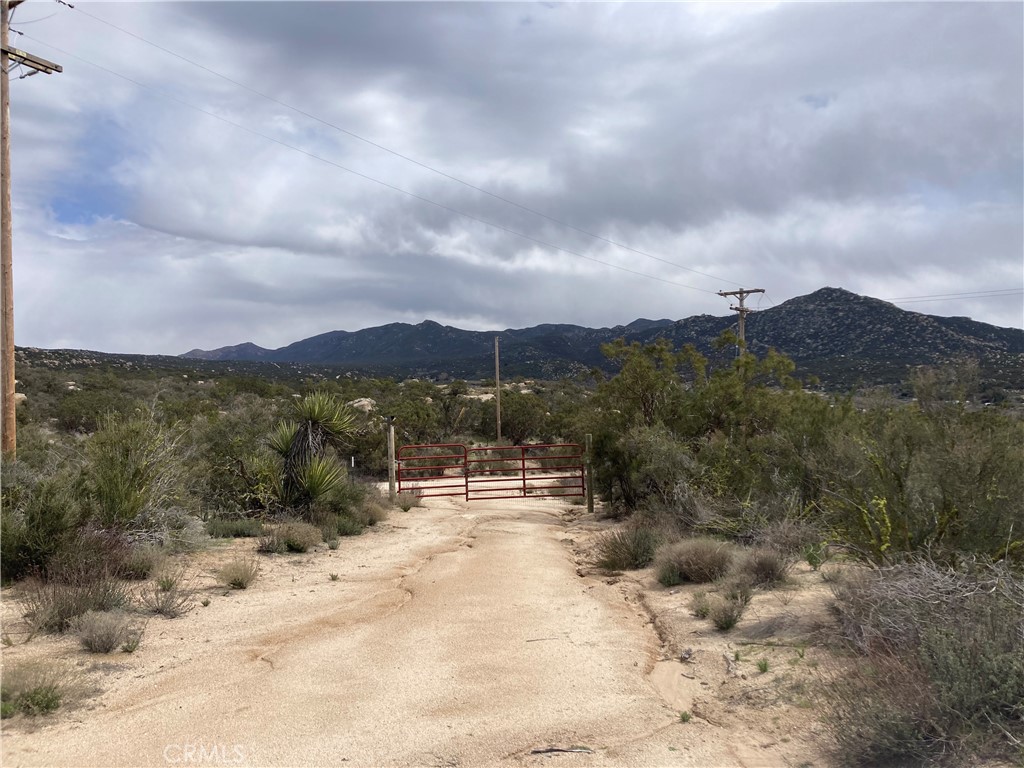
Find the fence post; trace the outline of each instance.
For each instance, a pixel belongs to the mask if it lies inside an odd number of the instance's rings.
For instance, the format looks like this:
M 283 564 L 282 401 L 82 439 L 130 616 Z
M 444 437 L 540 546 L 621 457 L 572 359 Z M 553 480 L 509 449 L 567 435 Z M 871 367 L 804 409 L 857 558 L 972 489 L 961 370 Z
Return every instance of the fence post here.
M 388 461 L 389 483 L 389 499 L 392 504 L 396 503 L 396 476 L 395 443 L 394 417 L 387 417 L 388 431 Z
M 593 471 L 592 462 L 592 434 L 585 434 L 585 477 L 588 513 L 592 515 L 594 512 Z

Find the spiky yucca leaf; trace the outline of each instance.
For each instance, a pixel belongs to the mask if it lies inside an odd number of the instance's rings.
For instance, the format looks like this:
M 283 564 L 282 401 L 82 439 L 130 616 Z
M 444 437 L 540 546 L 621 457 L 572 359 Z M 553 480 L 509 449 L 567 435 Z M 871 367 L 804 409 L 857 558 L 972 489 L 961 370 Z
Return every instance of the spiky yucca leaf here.
M 289 421 L 281 421 L 272 430 L 267 439 L 268 446 L 276 453 L 283 457 L 287 456 L 292 447 L 299 430 L 299 426 L 295 422 Z
M 345 472 L 343 467 L 336 461 L 326 456 L 315 456 L 307 464 L 301 467 L 298 474 L 299 483 L 311 501 L 315 500 L 330 491 L 344 478 Z
M 338 401 L 335 396 L 325 392 L 314 392 L 295 402 L 295 417 L 300 423 L 305 422 L 321 431 L 325 432 L 331 440 L 340 441 L 352 434 L 356 426 L 356 414 L 352 409 Z

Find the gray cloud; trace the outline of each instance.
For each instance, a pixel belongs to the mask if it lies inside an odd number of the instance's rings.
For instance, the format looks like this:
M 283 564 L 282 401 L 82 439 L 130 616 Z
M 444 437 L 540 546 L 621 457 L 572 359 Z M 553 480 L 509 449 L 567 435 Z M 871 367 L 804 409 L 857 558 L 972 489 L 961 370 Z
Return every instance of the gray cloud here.
M 461 186 L 258 97 L 70 11 L 26 28 L 26 47 L 60 60 L 45 42 L 153 86 L 148 91 L 69 58 L 64 75 L 20 81 L 14 89 L 18 343 L 167 353 L 250 340 L 273 347 L 327 330 L 427 318 L 481 329 L 558 322 L 613 326 L 642 316 L 673 317 L 728 310 L 714 291 L 736 282 L 766 287 L 774 302 L 830 284 L 886 298 L 1023 286 L 1024 9 L 1016 4 L 565 5 L 433 3 L 226 3 L 89 4 L 87 10 L 322 118 L 561 220 L 724 280 L 714 280 L 624 251 Z M 289 145 L 539 240 L 701 291 L 629 275 L 487 226 L 383 187 L 161 97 L 167 93 Z M 1005 325 L 1021 325 L 1022 299 L 907 305 L 914 310 L 966 315 Z

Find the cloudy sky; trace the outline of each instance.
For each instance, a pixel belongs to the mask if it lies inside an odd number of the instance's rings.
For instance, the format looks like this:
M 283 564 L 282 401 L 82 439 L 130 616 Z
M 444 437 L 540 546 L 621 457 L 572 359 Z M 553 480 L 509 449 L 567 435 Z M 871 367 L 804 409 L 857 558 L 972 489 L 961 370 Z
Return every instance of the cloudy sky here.
M 494 329 L 560 321 L 606 327 L 648 318 L 730 313 L 718 290 L 763 286 L 761 309 L 827 285 L 901 302 L 904 308 L 1021 327 L 1024 302 L 1024 157 L 1024 6 L 1020 3 L 621 4 L 268 2 L 77 3 L 74 10 L 47 0 L 30 0 L 15 11 L 12 44 L 64 65 L 64 73 L 12 81 L 17 344 L 168 354 L 250 341 L 272 348 L 325 331 L 428 319 L 465 328 Z

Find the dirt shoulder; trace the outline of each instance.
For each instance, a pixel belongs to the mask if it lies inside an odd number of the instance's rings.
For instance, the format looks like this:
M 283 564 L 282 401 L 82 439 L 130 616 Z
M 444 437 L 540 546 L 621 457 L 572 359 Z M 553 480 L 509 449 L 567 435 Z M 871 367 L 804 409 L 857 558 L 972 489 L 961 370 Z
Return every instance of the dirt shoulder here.
M 767 594 L 754 599 L 750 627 L 773 621 L 774 634 L 724 636 L 688 615 L 685 590 L 664 590 L 645 572 L 617 578 L 587 570 L 588 547 L 605 523 L 586 520 L 556 501 L 463 502 L 442 500 L 392 517 L 363 536 L 344 540 L 338 550 L 264 558 L 262 576 L 245 592 L 225 592 L 212 578 L 218 564 L 254 544 L 242 539 L 193 558 L 200 595 L 211 602 L 177 619 L 152 619 L 138 651 L 99 656 L 82 652 L 71 638 L 42 638 L 3 649 L 4 664 L 32 658 L 68 659 L 100 693 L 51 718 L 17 718 L 4 724 L 2 761 L 5 766 L 265 765 L 270 766 L 538 765 L 737 766 L 824 764 L 812 747 L 813 719 L 798 688 L 815 651 L 778 645 L 740 646 L 738 642 L 783 642 L 788 624 L 771 616 L 809 614 L 796 600 L 814 600 L 810 585 L 786 605 Z M 6 627 L 17 620 L 15 596 L 5 589 L 3 613 Z M 731 676 L 725 659 L 741 649 L 740 671 Z M 759 673 L 753 659 L 769 658 L 769 673 Z M 533 753 L 545 747 L 577 751 Z M 678 715 L 684 709 L 693 716 L 684 724 Z

